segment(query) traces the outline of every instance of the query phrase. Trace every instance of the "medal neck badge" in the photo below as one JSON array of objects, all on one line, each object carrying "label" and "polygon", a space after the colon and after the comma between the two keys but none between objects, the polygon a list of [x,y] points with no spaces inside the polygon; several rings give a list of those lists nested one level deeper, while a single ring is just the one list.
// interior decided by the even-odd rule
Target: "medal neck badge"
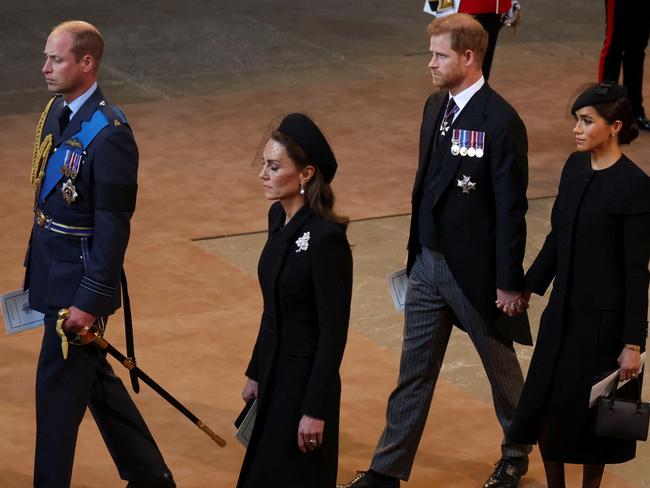
[{"label": "medal neck badge", "polygon": [[453,98],[449,98],[445,110],[441,124],[439,129],[441,136],[445,136],[449,130],[454,119],[454,116],[460,111],[459,107],[456,103]]}]

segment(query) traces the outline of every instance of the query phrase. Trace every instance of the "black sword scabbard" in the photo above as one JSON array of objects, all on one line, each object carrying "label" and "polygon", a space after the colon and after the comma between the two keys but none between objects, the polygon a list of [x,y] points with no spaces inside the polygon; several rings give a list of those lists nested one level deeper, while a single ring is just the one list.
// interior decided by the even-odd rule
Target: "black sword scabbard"
[{"label": "black sword scabbard", "polygon": [[136,365],[134,361],[127,357],[119,351],[101,336],[97,336],[94,342],[100,348],[117,360],[134,375],[150,387],[206,434],[215,442],[223,448],[227,443],[222,438],[215,433],[205,424],[181,403],[138,367]]}]

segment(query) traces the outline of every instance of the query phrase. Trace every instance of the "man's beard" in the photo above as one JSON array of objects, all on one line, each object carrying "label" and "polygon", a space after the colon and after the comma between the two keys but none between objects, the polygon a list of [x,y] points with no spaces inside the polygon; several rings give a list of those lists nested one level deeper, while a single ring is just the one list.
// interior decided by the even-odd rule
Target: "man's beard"
[{"label": "man's beard", "polygon": [[463,73],[459,69],[454,71],[437,77],[432,77],[433,82],[434,86],[444,89],[449,89],[460,85],[464,79]]}]

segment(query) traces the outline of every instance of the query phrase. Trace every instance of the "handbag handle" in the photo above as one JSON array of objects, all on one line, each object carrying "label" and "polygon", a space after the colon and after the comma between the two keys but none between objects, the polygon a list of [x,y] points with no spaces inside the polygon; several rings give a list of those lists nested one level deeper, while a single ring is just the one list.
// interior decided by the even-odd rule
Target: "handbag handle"
[{"label": "handbag handle", "polygon": [[[617,375],[614,383],[612,388],[609,393],[606,397],[609,402],[609,409],[612,410],[614,409],[614,403],[616,399],[616,394],[618,387],[620,376]],[[638,376],[632,377],[632,380],[636,380],[637,384],[638,397],[636,401],[637,405],[637,413],[641,413],[642,408],[641,391],[641,384]]]}]

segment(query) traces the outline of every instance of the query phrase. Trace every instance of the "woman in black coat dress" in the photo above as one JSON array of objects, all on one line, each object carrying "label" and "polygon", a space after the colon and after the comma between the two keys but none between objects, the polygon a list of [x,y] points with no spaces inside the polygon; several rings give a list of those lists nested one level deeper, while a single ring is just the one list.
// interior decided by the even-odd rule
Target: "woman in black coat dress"
[{"label": "woman in black coat dress", "polygon": [[352,288],[352,257],[346,234],[347,219],[337,216],[333,211],[334,196],[329,185],[338,166],[326,140],[316,125],[303,114],[289,114],[264,146],[261,176],[266,198],[276,201],[269,210],[269,237],[259,260],[258,273],[265,304],[260,329],[246,374],[248,378],[242,394],[245,402],[257,397],[257,417],[239,477],[237,488],[268,488],[282,487],[305,488],[334,488],[337,473],[340,390],[339,367],[346,344]]},{"label": "woman in black coat dress", "polygon": [[[594,432],[595,410],[588,407],[591,387],[598,379],[620,367],[620,380],[634,378],[640,370],[640,351],[644,348],[647,334],[648,288],[648,262],[650,254],[650,178],[621,152],[620,144],[628,143],[637,136],[630,105],[620,85],[602,84],[591,87],[578,97],[571,110],[577,121],[574,130],[578,152],[570,156],[563,170],[558,193],[551,216],[552,227],[539,254],[526,275],[526,289],[542,296],[554,278],[553,289],[541,320],[537,342],[518,409],[510,431],[511,438],[522,443],[539,443],[550,488],[564,487],[564,463],[583,464],[583,487],[599,487],[605,463],[621,463],[634,458],[636,442],[596,436]],[[624,387],[630,395],[635,397],[638,393],[636,381]]]}]

